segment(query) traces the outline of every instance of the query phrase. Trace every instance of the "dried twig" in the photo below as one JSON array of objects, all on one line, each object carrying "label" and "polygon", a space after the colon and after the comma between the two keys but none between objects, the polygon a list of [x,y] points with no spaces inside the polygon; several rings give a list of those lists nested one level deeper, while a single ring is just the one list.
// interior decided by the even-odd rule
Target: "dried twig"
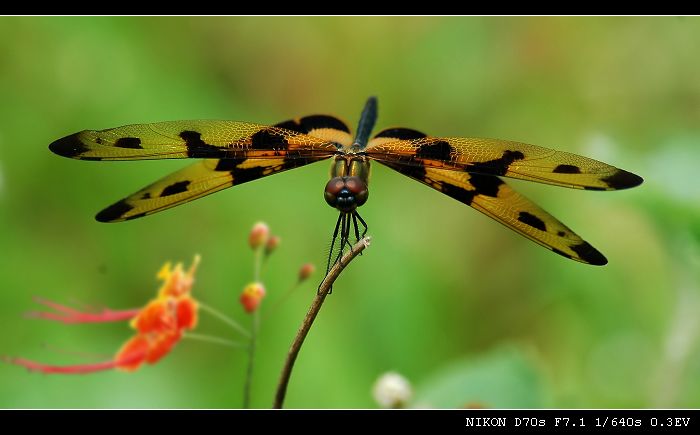
[{"label": "dried twig", "polygon": [[331,269],[322,282],[314,299],[292,343],[283,367],[277,389],[273,406],[275,408],[282,408],[292,370],[296,359],[303,343],[321,307],[333,284],[345,267],[370,244],[370,237],[364,237],[355,244]]}]

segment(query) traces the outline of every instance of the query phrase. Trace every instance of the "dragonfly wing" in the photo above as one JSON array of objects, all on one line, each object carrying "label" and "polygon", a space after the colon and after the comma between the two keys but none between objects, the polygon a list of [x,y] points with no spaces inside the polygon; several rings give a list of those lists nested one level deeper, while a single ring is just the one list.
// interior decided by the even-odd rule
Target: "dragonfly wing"
[{"label": "dragonfly wing", "polygon": [[391,168],[474,208],[533,241],[565,257],[584,263],[602,266],[608,262],[603,255],[564,224],[528,199],[514,190],[498,177],[492,176],[410,165],[380,162]]},{"label": "dragonfly wing", "polygon": [[494,139],[460,138],[443,138],[429,137],[415,130],[395,128],[382,131],[372,139],[365,151],[373,159],[384,162],[476,173],[487,175],[510,177],[566,187],[593,190],[613,190],[629,188],[641,184],[644,179],[634,174],[601,162],[574,154],[517,142]]},{"label": "dragonfly wing", "polygon": [[[299,125],[296,131],[281,127],[234,121],[200,120],[202,121],[177,121],[130,125],[103,130],[87,130],[67,136],[52,143],[49,147],[51,151],[62,156],[84,160],[132,160],[188,158],[288,158],[328,157],[337,151],[338,147],[334,142],[299,132],[313,129],[305,129],[303,124]],[[323,129],[317,128],[321,135]]]},{"label": "dragonfly wing", "polygon": [[98,213],[95,218],[101,222],[118,222],[137,218],[155,213],[193,200],[221,190],[226,188],[321,160],[326,157],[320,158],[292,159],[208,159],[197,162],[169,175],[108,207]]}]

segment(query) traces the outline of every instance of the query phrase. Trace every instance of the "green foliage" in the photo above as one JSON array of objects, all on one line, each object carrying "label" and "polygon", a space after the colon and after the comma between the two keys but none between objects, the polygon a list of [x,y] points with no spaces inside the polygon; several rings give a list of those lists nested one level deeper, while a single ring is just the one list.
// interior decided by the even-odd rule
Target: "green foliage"
[{"label": "green foliage", "polygon": [[541,372],[533,362],[514,347],[502,347],[475,357],[468,357],[444,367],[423,382],[416,395],[414,405],[420,407],[450,408],[471,407],[498,408],[540,408],[548,406],[547,389]]}]

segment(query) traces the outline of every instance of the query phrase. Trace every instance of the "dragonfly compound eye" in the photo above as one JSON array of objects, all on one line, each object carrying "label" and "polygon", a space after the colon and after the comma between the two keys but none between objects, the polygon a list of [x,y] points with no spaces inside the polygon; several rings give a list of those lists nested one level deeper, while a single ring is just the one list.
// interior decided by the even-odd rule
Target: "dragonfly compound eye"
[{"label": "dragonfly compound eye", "polygon": [[362,205],[367,201],[368,197],[368,189],[367,184],[358,177],[347,177],[345,183],[345,187],[350,193],[354,198],[355,205],[358,207]]},{"label": "dragonfly compound eye", "polygon": [[327,184],[324,193],[325,200],[331,206],[342,212],[348,213],[353,211],[359,206],[365,203],[368,197],[368,190],[366,184],[356,177],[333,177]]}]

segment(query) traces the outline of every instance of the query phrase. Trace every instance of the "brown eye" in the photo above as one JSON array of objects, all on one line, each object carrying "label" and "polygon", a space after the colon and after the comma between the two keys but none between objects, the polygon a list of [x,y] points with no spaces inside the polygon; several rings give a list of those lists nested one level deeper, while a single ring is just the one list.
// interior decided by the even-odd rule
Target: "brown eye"
[{"label": "brown eye", "polygon": [[325,191],[335,196],[336,195],[345,187],[345,183],[341,177],[335,177],[328,182],[325,188]]},{"label": "brown eye", "polygon": [[345,183],[345,187],[353,194],[356,206],[361,206],[367,201],[368,197],[368,191],[367,186],[362,180],[357,177],[349,177]]},{"label": "brown eye", "polygon": [[353,211],[359,206],[366,202],[368,195],[367,185],[362,180],[357,177],[335,177],[328,182],[324,191],[324,198],[329,205],[344,213],[349,213]]},{"label": "brown eye", "polygon": [[326,185],[324,192],[324,197],[327,203],[332,207],[336,207],[337,203],[337,197],[342,190],[345,186],[345,182],[339,177],[335,177],[329,181]]},{"label": "brown eye", "polygon": [[350,177],[345,181],[345,186],[354,194],[356,194],[362,190],[364,183],[363,183],[356,177]]}]

